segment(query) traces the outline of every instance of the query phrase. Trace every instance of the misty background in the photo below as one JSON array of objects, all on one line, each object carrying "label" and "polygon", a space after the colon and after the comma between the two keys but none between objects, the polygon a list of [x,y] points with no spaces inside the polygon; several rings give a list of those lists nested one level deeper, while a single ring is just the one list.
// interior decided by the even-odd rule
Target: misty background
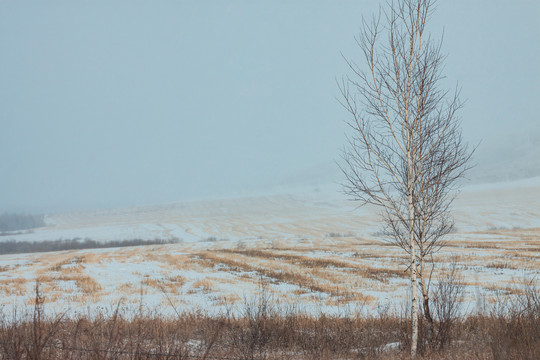
[{"label": "misty background", "polygon": [[[240,195],[307,183],[338,182],[342,179],[336,164],[345,139],[347,114],[339,105],[336,80],[349,73],[341,54],[351,59],[361,59],[353,37],[359,32],[362,15],[370,17],[378,8],[376,1],[228,1],[110,1],[88,2],[56,1],[0,2],[0,211],[44,212],[157,203]],[[458,81],[467,104],[461,113],[465,139],[472,144],[482,141],[475,157],[476,168],[470,175],[473,181],[500,181],[540,175],[540,120],[538,115],[540,96],[540,1],[440,1],[429,27],[435,35],[445,33],[443,51],[448,54],[446,64],[447,86],[453,87]]]}]

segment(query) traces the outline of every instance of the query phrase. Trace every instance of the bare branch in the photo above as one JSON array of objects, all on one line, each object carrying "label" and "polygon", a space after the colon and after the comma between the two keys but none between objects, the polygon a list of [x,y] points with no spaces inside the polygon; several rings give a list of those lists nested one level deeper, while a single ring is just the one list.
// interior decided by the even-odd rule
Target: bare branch
[{"label": "bare branch", "polygon": [[[389,0],[385,9],[369,21],[362,20],[362,31],[355,41],[362,52],[364,67],[344,57],[352,75],[338,83],[342,98],[341,104],[351,116],[349,123],[351,133],[347,138],[347,145],[343,151],[341,169],[345,176],[344,192],[362,205],[371,204],[380,207],[384,233],[389,240],[404,250],[410,257],[408,268],[411,274],[413,313],[416,305],[416,279],[419,275],[425,307],[429,305],[425,276],[426,263],[444,244],[443,237],[455,229],[449,208],[456,195],[457,183],[470,167],[469,163],[473,152],[463,141],[458,114],[462,107],[458,88],[452,93],[440,87],[445,57],[442,53],[442,40],[434,41],[426,30],[427,23],[433,12],[435,0]],[[416,351],[411,347],[411,356]],[[413,314],[413,336],[415,330]]]}]

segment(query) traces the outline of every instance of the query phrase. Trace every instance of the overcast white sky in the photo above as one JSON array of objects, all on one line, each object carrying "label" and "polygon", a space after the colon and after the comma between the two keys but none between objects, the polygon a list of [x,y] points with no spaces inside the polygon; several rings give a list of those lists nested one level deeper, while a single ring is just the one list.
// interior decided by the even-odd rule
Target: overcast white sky
[{"label": "overcast white sky", "polygon": [[[226,1],[46,1],[2,1],[0,7],[0,211],[45,211],[178,201],[262,190],[320,169],[330,169],[344,142],[346,113],[339,107],[336,80],[348,72],[340,53],[353,58],[359,54],[354,42],[362,15],[369,16],[377,9],[377,1]],[[448,54],[446,73],[451,86],[459,81],[468,104],[462,113],[465,138],[474,143],[483,138],[483,149],[496,149],[499,143],[520,144],[525,136],[540,136],[538,106],[540,99],[540,1],[441,1],[430,27],[437,33],[445,28],[444,52]]]}]

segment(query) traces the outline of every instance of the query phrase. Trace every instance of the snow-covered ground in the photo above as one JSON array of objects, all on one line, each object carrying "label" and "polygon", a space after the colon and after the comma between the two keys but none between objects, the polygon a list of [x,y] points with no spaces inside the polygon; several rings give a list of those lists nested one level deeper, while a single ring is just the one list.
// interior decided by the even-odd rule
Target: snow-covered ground
[{"label": "snow-covered ground", "polygon": [[[260,292],[262,282],[275,299],[312,312],[342,311],[344,307],[371,309],[381,304],[398,305],[407,295],[406,258],[399,248],[390,246],[377,236],[379,229],[377,211],[368,207],[358,209],[340,193],[337,185],[302,188],[286,194],[272,194],[264,196],[166,204],[85,212],[77,212],[49,215],[46,219],[48,226],[29,233],[0,237],[0,240],[41,241],[78,238],[102,241],[140,239],[180,239],[176,244],[13,255],[0,255],[0,304],[5,310],[31,305],[36,279],[40,282],[49,309],[77,311],[110,307],[120,303],[137,308],[140,304],[169,315],[179,310],[223,311]],[[435,279],[447,269],[452,261],[457,262],[467,285],[468,303],[475,304],[479,293],[489,300],[492,293],[518,291],[522,280],[537,277],[540,272],[540,177],[519,181],[465,187],[453,207],[458,231],[448,236],[448,245],[435,256]]]}]

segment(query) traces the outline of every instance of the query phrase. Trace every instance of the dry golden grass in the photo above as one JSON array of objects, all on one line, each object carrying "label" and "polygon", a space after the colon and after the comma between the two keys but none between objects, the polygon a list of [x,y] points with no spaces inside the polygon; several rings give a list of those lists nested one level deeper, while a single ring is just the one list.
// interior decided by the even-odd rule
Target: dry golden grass
[{"label": "dry golden grass", "polygon": [[[56,292],[47,291],[46,289],[43,289],[42,296],[39,300],[41,304],[54,303],[61,299],[62,295]],[[37,305],[36,304],[36,300],[38,300],[34,297],[29,297],[25,300],[26,305],[33,306]]]},{"label": "dry golden grass", "polygon": [[[16,353],[22,359],[115,359],[120,360],[158,358],[237,359],[297,360],[304,359],[332,360],[367,359],[409,359],[410,319],[402,313],[379,312],[367,317],[348,311],[333,316],[325,314],[316,316],[304,314],[297,308],[282,308],[263,292],[255,301],[242,303],[239,315],[228,313],[212,317],[202,312],[180,313],[174,318],[161,317],[154,313],[149,314],[122,306],[113,316],[99,313],[94,316],[80,314],[74,317],[64,314],[56,316],[45,316],[43,296],[35,296],[29,303],[35,306],[33,312],[15,315],[11,324],[0,320],[0,359],[13,359]],[[481,359],[536,360],[540,351],[539,297],[531,292],[525,297],[507,299],[502,305],[506,312],[493,311],[500,307],[495,297],[486,299],[486,315],[452,316],[445,323],[437,322],[430,333],[424,318],[420,319],[418,359],[442,360],[455,359]],[[238,300],[215,297],[215,301],[227,303]],[[400,344],[396,348],[387,344]],[[126,304],[119,300],[118,304]]]},{"label": "dry golden grass", "polygon": [[515,270],[519,269],[517,266],[512,263],[508,261],[502,261],[498,260],[500,261],[494,261],[490,262],[485,265],[486,268],[497,269],[511,269]]},{"label": "dry golden grass", "polygon": [[[195,255],[203,266],[214,268],[218,267],[221,271],[250,273],[249,275],[245,274],[245,279],[252,280],[260,276],[272,279],[277,283],[281,282],[301,287],[312,292],[320,292],[339,297],[344,301],[353,301],[358,294],[350,289],[343,281],[346,278],[331,272],[319,272],[315,270],[312,275],[319,275],[317,276],[307,276],[305,271],[292,269],[288,270],[278,262],[270,263],[277,268],[273,270],[271,267],[257,266],[252,265],[242,259],[235,259],[230,257],[231,253],[225,251],[225,257],[216,252],[206,252]],[[224,264],[227,268],[221,268]]]},{"label": "dry golden grass", "polygon": [[511,258],[514,261],[523,261],[530,262],[533,267],[537,269],[540,269],[540,262],[536,261],[536,260],[540,259],[540,253],[536,254],[531,254],[527,252],[516,253],[516,251],[514,250],[509,250],[502,253],[501,252],[501,257]]},{"label": "dry golden grass", "polygon": [[502,284],[492,285],[484,285],[483,287],[488,290],[504,295],[524,295],[525,293],[525,289],[521,287],[517,287],[508,285],[505,285],[506,283]]},{"label": "dry golden grass", "polygon": [[40,275],[35,280],[58,291],[59,282],[64,281],[73,281],[79,290],[86,296],[92,296],[94,299],[100,295],[99,293],[102,289],[101,285],[90,276],[79,273],[70,273],[68,274]]},{"label": "dry golden grass", "polygon": [[156,260],[161,262],[165,262],[168,266],[169,269],[171,267],[177,270],[186,270],[190,268],[192,264],[192,262],[189,256],[184,255],[180,255],[162,254]]},{"label": "dry golden grass", "polygon": [[10,279],[0,280],[0,292],[4,293],[6,296],[10,296],[14,295],[21,296],[26,294],[26,287],[28,280],[24,278],[12,278]]},{"label": "dry golden grass", "polygon": [[207,294],[212,292],[214,285],[212,281],[207,278],[205,278],[194,282],[191,286],[192,288],[203,292]]},{"label": "dry golden grass", "polygon": [[[408,273],[404,271],[408,260],[401,250],[376,238],[370,239],[351,236],[330,235],[327,228],[323,233],[297,228],[307,234],[306,238],[294,237],[269,240],[263,237],[247,241],[210,241],[202,243],[149,246],[115,249],[105,252],[93,253],[88,250],[29,255],[21,264],[0,267],[0,293],[6,296],[25,296],[26,284],[11,285],[24,276],[30,283],[36,278],[44,282],[44,289],[51,298],[56,298],[55,293],[76,296],[79,292],[86,296],[103,297],[104,289],[99,285],[100,281],[85,274],[91,270],[90,263],[104,268],[111,262],[146,265],[149,261],[159,276],[147,276],[132,269],[129,275],[140,278],[133,284],[124,283],[124,279],[117,280],[116,288],[108,289],[115,296],[135,296],[139,291],[139,280],[149,291],[179,294],[186,282],[193,281],[192,271],[198,273],[209,282],[207,287],[198,283],[186,290],[205,293],[209,296],[222,296],[234,298],[233,290],[222,290],[243,287],[250,289],[264,276],[272,285],[283,284],[295,285],[293,289],[286,287],[288,293],[280,292],[280,285],[268,290],[280,296],[302,297],[302,301],[309,298],[310,294],[325,293],[324,299],[329,304],[339,304],[350,301],[359,302],[374,300],[362,298],[361,289],[367,289],[385,294],[398,292],[405,289]],[[479,274],[479,280],[469,282],[493,291],[497,289],[510,294],[511,287],[506,282],[508,274],[518,276],[517,272],[523,270],[533,274],[540,274],[540,228],[526,229],[506,229],[472,233],[454,234],[446,247],[433,258],[436,266],[432,276],[435,280],[443,275],[443,267],[454,257],[463,272]],[[190,269],[184,277],[167,277],[162,274],[177,274]],[[214,276],[217,271],[228,276]],[[75,285],[67,285],[64,281],[73,281]],[[238,284],[238,286],[219,286],[223,284]],[[506,277],[502,282],[498,275]],[[71,287],[76,291],[71,294]]]},{"label": "dry golden grass", "polygon": [[215,298],[215,305],[220,306],[226,306],[233,305],[238,303],[242,300],[241,299],[238,295],[234,294],[228,294],[224,295],[217,295]]},{"label": "dry golden grass", "polygon": [[87,264],[95,264],[99,263],[103,260],[107,259],[107,257],[102,254],[89,253],[81,256],[82,259],[81,262]]},{"label": "dry golden grass", "polygon": [[489,241],[450,241],[445,245],[448,247],[469,248],[480,249],[502,249],[501,245],[499,242]]},{"label": "dry golden grass", "polygon": [[365,295],[360,292],[352,293],[353,292],[337,297],[329,297],[326,301],[326,305],[333,306],[338,306],[352,302],[358,303],[364,305],[374,302],[376,298],[370,295]]},{"label": "dry golden grass", "polygon": [[131,283],[125,283],[120,285],[116,288],[119,293],[126,295],[132,295],[138,292],[137,288]]},{"label": "dry golden grass", "polygon": [[98,283],[92,278],[88,276],[78,276],[74,278],[74,279],[78,287],[84,294],[89,295],[97,295],[97,294],[102,288],[100,284]]},{"label": "dry golden grass", "polygon": [[161,279],[154,279],[147,276],[144,279],[141,284],[163,292],[170,293],[174,293],[172,294],[178,293],[179,288],[180,288],[185,284],[186,280],[183,276],[178,275],[176,276],[172,276]]},{"label": "dry golden grass", "polygon": [[224,249],[219,251],[222,252],[242,255],[246,257],[256,257],[271,260],[279,264],[284,261],[290,264],[312,269],[327,269],[331,268],[348,271],[353,273],[357,276],[374,279],[378,281],[385,282],[392,277],[404,278],[408,275],[402,271],[385,268],[377,268],[368,266],[364,264],[349,262],[332,258],[317,258],[288,254],[271,250],[258,250],[254,249],[246,250],[228,250]]},{"label": "dry golden grass", "polygon": [[142,285],[153,288],[158,290],[162,289],[162,283],[160,280],[151,278],[149,277],[145,277],[141,282]]},{"label": "dry golden grass", "polygon": [[145,251],[141,255],[141,261],[144,262],[151,261],[160,263],[168,269],[172,268],[176,270],[185,270],[190,268],[192,264],[190,257],[186,255],[182,255],[170,254],[166,252],[160,251]]}]

